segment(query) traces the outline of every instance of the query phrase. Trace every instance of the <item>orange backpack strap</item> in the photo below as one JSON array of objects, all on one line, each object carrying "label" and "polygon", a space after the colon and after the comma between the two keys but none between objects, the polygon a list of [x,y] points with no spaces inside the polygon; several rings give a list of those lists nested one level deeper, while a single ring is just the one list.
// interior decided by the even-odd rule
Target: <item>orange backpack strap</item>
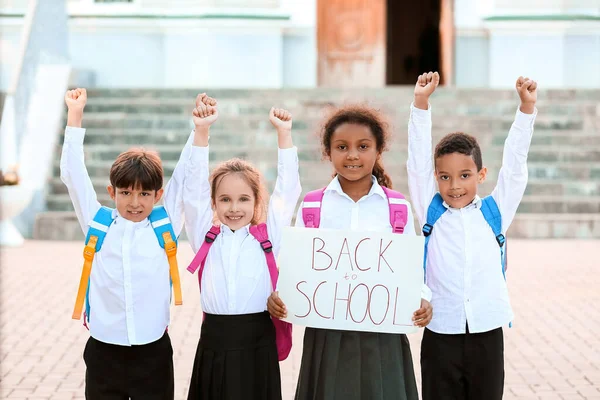
[{"label": "orange backpack strap", "polygon": [[165,250],[168,260],[170,272],[170,278],[173,289],[175,305],[182,305],[182,293],[180,279],[176,254],[177,254],[177,238],[175,234],[166,210],[163,206],[156,206],[148,217],[161,247]]},{"label": "orange backpack strap", "polygon": [[112,213],[113,209],[106,207],[101,207],[90,224],[86,238],[86,244],[83,252],[84,262],[72,318],[78,320],[80,319],[85,304],[84,326],[87,326],[86,319],[89,319],[90,312],[89,299],[89,283],[94,256],[100,250],[109,227],[113,221]]}]

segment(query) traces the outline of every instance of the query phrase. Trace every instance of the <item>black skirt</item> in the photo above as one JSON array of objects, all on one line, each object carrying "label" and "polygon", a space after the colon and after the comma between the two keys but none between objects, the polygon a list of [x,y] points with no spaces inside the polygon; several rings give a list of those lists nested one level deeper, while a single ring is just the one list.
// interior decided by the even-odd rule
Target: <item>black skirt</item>
[{"label": "black skirt", "polygon": [[225,315],[205,314],[191,378],[188,400],[281,400],[281,379],[273,324],[267,311],[262,313],[238,315]]},{"label": "black skirt", "polygon": [[303,352],[295,400],[302,400],[418,400],[418,395],[412,357],[407,335],[306,328],[304,338]]}]

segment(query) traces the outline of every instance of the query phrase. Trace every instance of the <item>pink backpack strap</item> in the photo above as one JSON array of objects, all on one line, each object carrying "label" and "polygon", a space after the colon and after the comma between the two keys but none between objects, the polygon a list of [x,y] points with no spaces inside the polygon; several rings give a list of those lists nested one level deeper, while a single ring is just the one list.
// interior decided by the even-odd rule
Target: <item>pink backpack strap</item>
[{"label": "pink backpack strap", "polygon": [[399,192],[392,190],[382,186],[382,187],[388,199],[390,220],[391,225],[393,229],[393,233],[397,233],[402,234],[406,225],[408,217],[408,208],[407,203],[404,196]]},{"label": "pink backpack strap", "polygon": [[198,275],[199,284],[201,284],[202,275],[207,255],[214,241],[220,232],[220,226],[214,225],[209,229],[205,236],[205,241],[203,242],[201,247],[190,264],[187,268],[188,271],[193,274],[200,267]]},{"label": "pink backpack strap", "polygon": [[269,271],[273,289],[274,292],[276,289],[278,278],[278,271],[275,258],[272,249],[272,244],[269,239],[267,227],[265,223],[260,224],[251,226],[249,230],[252,235],[260,244],[264,252],[266,258],[267,264]]},{"label": "pink backpack strap", "polygon": [[305,227],[310,228],[319,228],[320,224],[320,215],[322,199],[326,188],[322,188],[308,193],[304,196],[302,207],[302,215]]},{"label": "pink backpack strap", "polygon": [[[276,291],[278,276],[278,271],[275,258],[273,253],[272,244],[269,239],[267,227],[265,223],[261,223],[250,227],[250,232],[259,243],[264,252],[269,270],[273,291]],[[276,318],[272,318],[276,336],[276,344],[279,362],[285,360],[288,356],[292,347],[292,324],[285,321],[282,321]]]}]

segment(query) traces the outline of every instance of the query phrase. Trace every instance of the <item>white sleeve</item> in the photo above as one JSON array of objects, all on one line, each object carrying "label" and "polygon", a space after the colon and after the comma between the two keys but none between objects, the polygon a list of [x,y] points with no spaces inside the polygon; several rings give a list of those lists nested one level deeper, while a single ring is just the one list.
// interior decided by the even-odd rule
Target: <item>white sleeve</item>
[{"label": "white sleeve", "polygon": [[273,192],[270,197],[267,213],[267,226],[275,257],[279,252],[279,247],[283,228],[290,225],[292,220],[297,203],[301,193],[301,188],[299,176],[299,164],[296,146],[288,149],[278,149],[278,175]]},{"label": "white sleeve", "polygon": [[500,170],[496,186],[492,193],[492,196],[498,205],[502,219],[502,231],[506,232],[513,220],[526,188],[528,180],[527,158],[533,132],[533,128],[538,109],[535,109],[533,114],[525,114],[517,110],[515,118],[505,142],[502,166]]},{"label": "white sleeve", "polygon": [[434,168],[432,152],[432,136],[431,107],[427,110],[416,109],[411,103],[411,112],[408,127],[408,154],[407,167],[409,190],[412,202],[418,219],[421,225],[426,224],[427,210],[436,192],[436,185],[434,175]]},{"label": "white sleeve", "polygon": [[192,146],[189,159],[186,164],[183,197],[186,230],[189,242],[194,252],[197,252],[200,248],[207,232],[210,228],[212,224],[214,214],[211,205],[211,193],[209,181],[209,167],[208,163],[209,153],[209,147],[204,147]]},{"label": "white sleeve", "polygon": [[88,226],[101,206],[97,199],[97,196],[85,165],[84,158],[83,143],[86,130],[82,128],[66,127],[65,134],[60,163],[60,175],[61,179],[66,186],[84,235],[86,235],[88,230]]},{"label": "white sleeve", "polygon": [[185,177],[185,170],[191,156],[193,133],[193,131],[185,145],[171,177],[168,183],[166,184],[164,194],[164,205],[172,224],[176,236],[179,236],[184,224],[184,204],[183,200]]}]

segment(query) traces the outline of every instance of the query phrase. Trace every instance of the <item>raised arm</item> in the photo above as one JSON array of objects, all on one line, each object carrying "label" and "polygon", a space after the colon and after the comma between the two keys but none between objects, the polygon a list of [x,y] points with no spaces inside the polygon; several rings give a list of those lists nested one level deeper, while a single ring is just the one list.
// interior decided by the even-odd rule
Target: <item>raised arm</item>
[{"label": "raised arm", "polygon": [[429,107],[429,98],[439,84],[439,74],[430,72],[419,75],[414,92],[414,101],[410,109],[410,117],[408,127],[408,155],[407,166],[409,189],[412,203],[421,226],[426,223],[427,210],[432,199],[436,192],[436,186],[434,176],[434,167],[432,153],[432,134],[431,111]]},{"label": "raised arm", "polygon": [[184,169],[183,198],[186,230],[189,242],[194,252],[198,251],[213,220],[213,211],[211,205],[211,195],[209,181],[209,166],[208,161],[209,151],[208,144],[210,127],[218,118],[217,101],[203,93],[196,97],[196,106],[193,111],[193,119],[195,127],[191,141],[190,154]]},{"label": "raised arm", "polygon": [[298,199],[301,193],[301,188],[299,176],[299,165],[297,152],[297,148],[293,146],[291,130],[292,126],[292,116],[287,110],[272,108],[270,111],[269,120],[276,130],[278,139],[278,164],[277,168],[278,174],[274,189],[269,201],[267,220],[268,231],[275,255],[278,255],[282,229],[286,226],[290,226]]},{"label": "raised arm", "polygon": [[191,157],[192,147],[192,143],[194,136],[193,131],[189,136],[187,141],[183,148],[178,161],[171,177],[165,188],[163,199],[165,208],[169,216],[176,235],[179,236],[184,226],[184,203],[183,199],[184,193],[185,175],[185,171]]},{"label": "raised arm", "polygon": [[68,109],[67,124],[60,162],[60,178],[66,186],[84,235],[88,232],[88,226],[101,206],[97,199],[96,193],[85,166],[83,146],[85,131],[82,127],[83,111],[87,101],[87,94],[85,89],[79,88],[65,92],[65,102]]},{"label": "raised arm", "polygon": [[516,88],[521,102],[510,130],[504,146],[502,166],[499,173],[497,184],[492,195],[498,205],[502,218],[502,229],[505,233],[513,220],[526,188],[528,179],[527,157],[533,132],[534,123],[537,112],[535,105],[537,98],[537,83],[529,78],[519,77],[516,82]]}]

